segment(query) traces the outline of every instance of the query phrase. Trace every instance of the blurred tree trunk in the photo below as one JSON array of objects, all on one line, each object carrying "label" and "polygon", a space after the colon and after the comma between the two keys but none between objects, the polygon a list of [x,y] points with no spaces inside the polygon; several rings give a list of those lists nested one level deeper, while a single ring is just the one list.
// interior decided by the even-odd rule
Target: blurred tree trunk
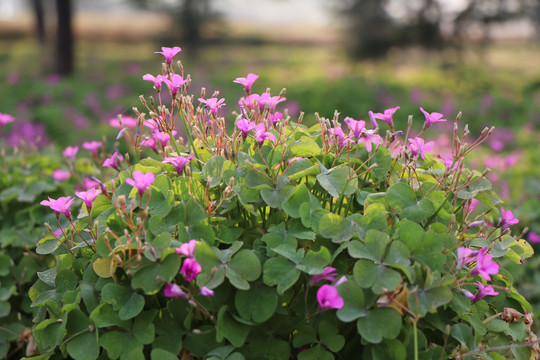
[{"label": "blurred tree trunk", "polygon": [[57,35],[56,68],[56,72],[60,75],[64,76],[69,75],[73,72],[73,43],[72,20],[72,0],[56,0],[57,24]]},{"label": "blurred tree trunk", "polygon": [[42,47],[45,43],[45,22],[44,9],[42,0],[31,0],[31,4],[33,11],[35,19],[36,28],[35,28],[38,41]]}]

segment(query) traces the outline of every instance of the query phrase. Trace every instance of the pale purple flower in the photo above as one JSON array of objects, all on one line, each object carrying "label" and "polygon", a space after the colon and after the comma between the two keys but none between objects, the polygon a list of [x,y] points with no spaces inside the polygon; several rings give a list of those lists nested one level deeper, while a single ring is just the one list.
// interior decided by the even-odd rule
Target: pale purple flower
[{"label": "pale purple flower", "polygon": [[336,287],[328,284],[325,284],[318,289],[317,294],[317,299],[319,306],[322,311],[329,309],[340,309],[344,306],[344,302],[343,298],[339,296]]},{"label": "pale purple flower", "polygon": [[93,204],[93,202],[101,192],[101,190],[94,187],[86,191],[80,192],[75,192],[75,195],[83,200],[86,206],[88,212],[90,212]]},{"label": "pale purple flower", "polygon": [[138,119],[128,116],[123,116],[120,121],[118,117],[110,119],[109,122],[110,125],[115,128],[121,130],[125,127],[130,128],[134,128],[136,127],[138,123]]},{"label": "pale purple flower", "polygon": [[348,117],[347,116],[344,120],[344,121],[352,132],[355,139],[360,139],[363,129],[364,131],[365,125],[365,121],[361,120],[356,120],[352,118]]},{"label": "pale purple flower", "polygon": [[530,243],[535,244],[540,243],[540,234],[538,234],[534,232],[530,232],[527,234],[527,238]]},{"label": "pale purple flower", "polygon": [[259,145],[263,144],[265,140],[268,140],[274,142],[276,141],[276,138],[274,134],[270,132],[266,131],[265,124],[261,123],[255,126],[255,137]]},{"label": "pale purple flower", "polygon": [[444,116],[444,115],[437,112],[429,113],[425,111],[421,106],[420,109],[423,113],[425,117],[424,129],[426,129],[436,122],[441,122],[448,121],[442,117]]},{"label": "pale purple flower", "polygon": [[184,276],[185,280],[189,282],[195,279],[200,272],[202,271],[202,267],[201,266],[195,259],[191,258],[186,258],[183,263],[181,268],[180,273]]},{"label": "pale purple flower", "polygon": [[85,177],[83,180],[83,189],[85,190],[89,190],[89,189],[101,187],[103,184],[88,177]]},{"label": "pale purple flower", "polygon": [[169,163],[173,165],[178,175],[182,174],[186,164],[190,163],[189,162],[194,156],[193,154],[189,154],[186,158],[182,157],[183,156],[169,157],[165,158],[162,162],[165,163]]},{"label": "pale purple flower", "polygon": [[474,261],[476,256],[478,252],[465,247],[460,247],[457,252],[458,256],[458,265],[459,267],[463,267],[464,265]]},{"label": "pale purple flower", "polygon": [[166,63],[169,64],[171,63],[175,55],[182,51],[180,47],[175,47],[171,48],[167,47],[161,47],[162,52],[153,52],[157,54],[162,54],[165,58]]},{"label": "pale purple flower", "polygon": [[475,301],[476,296],[469,291],[465,289],[462,289],[460,290],[462,294],[468,298],[469,300],[474,301]]},{"label": "pale purple flower", "polygon": [[189,258],[193,258],[195,249],[197,244],[197,240],[193,239],[183,244],[180,247],[175,249],[175,253],[181,255],[183,255]]},{"label": "pale purple flower", "polygon": [[503,230],[508,228],[513,225],[520,223],[518,219],[514,217],[513,213],[509,210],[505,211],[503,207],[501,207],[501,218],[500,225]]},{"label": "pale purple flower", "polygon": [[359,143],[364,142],[367,151],[370,152],[372,151],[372,144],[379,145],[381,140],[381,137],[377,134],[375,134],[375,130],[369,130],[363,129]]},{"label": "pale purple flower", "polygon": [[147,188],[149,186],[153,183],[155,179],[155,175],[150,172],[144,173],[140,171],[133,171],[132,178],[126,178],[126,183],[132,186],[137,188],[140,196],[142,196]]},{"label": "pale purple flower", "polygon": [[2,127],[8,124],[9,123],[13,122],[15,119],[14,117],[8,114],[6,114],[0,113],[0,126],[2,126]]},{"label": "pale purple flower", "polygon": [[102,146],[102,143],[97,141],[92,141],[90,142],[84,142],[82,145],[83,148],[89,151],[94,154],[97,154],[98,149]]},{"label": "pale purple flower", "polygon": [[242,136],[244,140],[246,139],[248,134],[251,130],[255,129],[255,122],[252,122],[244,118],[241,119],[235,122],[235,126],[242,132]]},{"label": "pale purple flower", "polygon": [[251,89],[253,84],[259,77],[258,75],[251,73],[250,73],[244,78],[237,78],[232,82],[237,83],[243,85],[246,92],[249,93]]},{"label": "pale purple flower", "polygon": [[53,171],[51,177],[55,180],[61,182],[66,180],[70,177],[70,173],[69,172],[62,169],[57,169]]},{"label": "pale purple flower", "polygon": [[123,160],[123,156],[117,152],[114,152],[112,156],[106,159],[105,160],[102,165],[104,167],[109,167],[119,170],[119,168],[118,161],[122,161]]},{"label": "pale purple flower", "polygon": [[69,146],[65,148],[65,149],[62,153],[64,157],[71,159],[75,159],[76,156],[78,152],[79,148],[78,146]]},{"label": "pale purple flower", "polygon": [[50,200],[44,200],[39,203],[44,206],[49,206],[53,210],[54,210],[57,215],[61,213],[65,215],[67,219],[71,219],[70,208],[75,199],[70,196],[65,197],[61,197],[57,199],[47,198]]},{"label": "pale purple flower", "polygon": [[333,138],[334,142],[338,144],[340,148],[344,147],[346,145],[351,142],[354,142],[351,136],[345,136],[342,129],[340,127],[337,127],[333,128],[329,128],[328,130],[330,134]]},{"label": "pale purple flower", "polygon": [[401,107],[397,106],[399,107],[391,108],[384,110],[384,113],[374,113],[373,116],[375,119],[379,119],[385,121],[392,129],[393,127],[393,114]]},{"label": "pale purple flower", "polygon": [[476,260],[476,265],[471,274],[476,275],[478,274],[488,281],[492,280],[491,279],[490,275],[498,274],[500,265],[493,261],[493,256],[487,253],[487,248],[485,247],[480,250],[477,255]]},{"label": "pale purple flower", "polygon": [[154,83],[154,87],[159,90],[164,79],[165,78],[161,75],[157,75],[155,78],[153,75],[149,74],[146,74],[141,78],[146,81],[151,81]]},{"label": "pale purple flower", "polygon": [[210,289],[205,286],[201,286],[203,287],[200,287],[200,291],[201,295],[206,296],[214,296],[214,291]]},{"label": "pale purple flower", "polygon": [[424,139],[417,137],[413,138],[415,139],[409,139],[410,144],[411,143],[408,147],[411,151],[411,156],[413,157],[419,155],[420,155],[423,160],[425,157],[425,152],[431,151],[433,146],[434,146],[434,142],[430,141],[431,142],[424,143]]},{"label": "pale purple flower", "polygon": [[165,286],[164,292],[164,296],[170,298],[180,298],[185,299],[188,297],[187,296],[183,290],[176,284],[170,283],[166,283]]},{"label": "pale purple flower", "polygon": [[188,82],[188,80],[184,80],[181,75],[175,74],[170,74],[170,79],[165,77],[164,76],[163,80],[169,88],[172,95],[176,95],[181,86]]},{"label": "pale purple flower", "polygon": [[210,110],[213,115],[216,116],[218,111],[222,106],[227,105],[224,103],[225,99],[223,97],[222,99],[212,98],[206,99],[202,98],[197,99],[202,103],[206,105]]},{"label": "pale purple flower", "polygon": [[335,282],[338,275],[337,271],[336,273],[336,268],[327,266],[321,274],[312,275],[309,281],[310,285],[314,285],[321,281],[326,280],[333,282]]}]

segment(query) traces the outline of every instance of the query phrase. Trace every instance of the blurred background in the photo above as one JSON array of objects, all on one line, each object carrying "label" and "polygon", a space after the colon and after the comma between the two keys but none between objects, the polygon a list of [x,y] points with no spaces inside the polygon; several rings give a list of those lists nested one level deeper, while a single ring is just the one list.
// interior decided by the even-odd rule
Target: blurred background
[{"label": "blurred background", "polygon": [[[487,124],[513,128],[528,123],[537,126],[540,122],[540,56],[538,43],[540,27],[540,1],[534,0],[171,0],[1,0],[0,5],[0,78],[3,82],[0,92],[0,112],[13,114],[29,139],[54,140],[64,146],[107,131],[109,119],[119,114],[132,115],[132,107],[139,104],[138,94],[152,94],[151,86],[141,78],[144,73],[160,73],[161,55],[152,53],[162,46],[179,46],[183,48],[180,58],[193,78],[192,92],[219,90],[226,98],[230,112],[243,90],[231,80],[251,72],[261,75],[254,90],[262,92],[268,87],[275,93],[287,87],[285,106],[294,117],[304,110],[308,122],[313,120],[314,111],[329,118],[337,108],[345,116],[365,119],[369,110],[380,112],[389,107],[402,106],[397,124],[405,127],[408,113],[420,118],[419,106],[442,113],[451,120],[461,110],[473,130],[478,132]],[[10,143],[21,141],[15,136]]]}]

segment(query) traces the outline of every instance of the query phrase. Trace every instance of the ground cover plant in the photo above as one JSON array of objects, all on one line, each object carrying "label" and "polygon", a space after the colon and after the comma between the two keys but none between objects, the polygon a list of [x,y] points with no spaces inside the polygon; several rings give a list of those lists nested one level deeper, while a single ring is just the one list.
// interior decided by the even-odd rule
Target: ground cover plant
[{"label": "ground cover plant", "polygon": [[[175,61],[180,48],[161,48],[165,61],[161,75],[147,74],[142,78],[157,90],[155,97],[142,97],[135,122],[120,118],[113,124],[121,129],[116,139],[131,150],[98,155],[98,144],[86,145],[91,155],[85,160],[74,147],[67,147],[63,156],[87,165],[77,173],[94,176],[74,194],[52,195],[39,206],[51,208],[49,234],[38,243],[36,253],[54,257],[29,291],[34,317],[33,335],[38,349],[26,355],[35,358],[113,359],[176,358],[238,359],[325,359],[354,357],[403,359],[412,358],[535,358],[538,350],[530,306],[512,285],[512,276],[498,265],[503,258],[518,263],[533,255],[529,243],[511,234],[511,228],[520,222],[498,197],[483,172],[466,168],[464,159],[493,133],[486,128],[477,139],[469,139],[468,128],[455,121],[450,159],[433,154],[434,143],[424,139],[424,131],[448,121],[441,114],[421,108],[422,120],[409,117],[407,129],[394,129],[394,118],[403,117],[398,107],[371,113],[367,122],[336,114],[333,118],[318,117],[317,125],[308,127],[278,110],[285,93],[254,93],[255,74],[234,80],[246,92],[235,105],[233,116],[219,112],[226,101],[216,94],[189,95],[191,79]],[[424,125],[414,136],[410,133],[413,121]],[[176,122],[186,129],[185,138],[176,135]],[[474,198],[487,208],[480,212],[472,206]]]}]

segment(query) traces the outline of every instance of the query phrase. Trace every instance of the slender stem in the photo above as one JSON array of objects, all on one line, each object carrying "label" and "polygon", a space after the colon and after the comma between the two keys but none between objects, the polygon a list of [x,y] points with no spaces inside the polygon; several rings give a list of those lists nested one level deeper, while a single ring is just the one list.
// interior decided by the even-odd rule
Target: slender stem
[{"label": "slender stem", "polygon": [[419,359],[418,354],[418,343],[417,324],[417,319],[413,320],[413,329],[414,351],[414,360],[418,360]]}]

